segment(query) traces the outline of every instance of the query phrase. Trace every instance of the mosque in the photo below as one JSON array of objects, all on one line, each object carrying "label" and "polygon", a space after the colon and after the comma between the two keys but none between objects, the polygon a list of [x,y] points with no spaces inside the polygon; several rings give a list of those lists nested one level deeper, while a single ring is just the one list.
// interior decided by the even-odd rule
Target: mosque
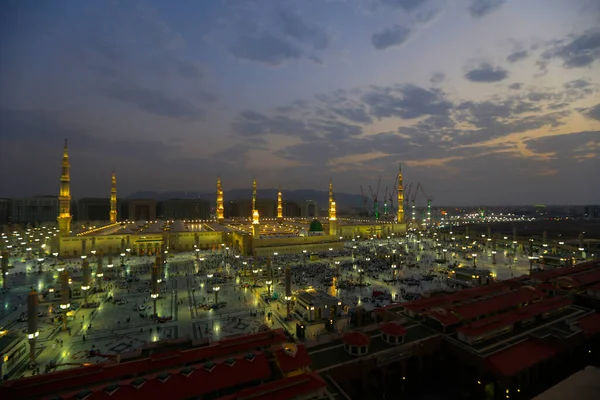
[{"label": "mosque", "polygon": [[113,171],[110,198],[110,219],[107,224],[79,232],[71,230],[70,164],[67,143],[65,139],[62,163],[62,169],[59,199],[58,233],[52,244],[52,252],[57,253],[63,258],[84,256],[97,253],[111,256],[156,255],[170,251],[221,250],[254,257],[264,257],[276,254],[296,254],[333,251],[342,248],[344,241],[354,238],[383,237],[405,233],[403,180],[401,168],[398,173],[397,198],[398,209],[395,221],[338,219],[332,181],[329,186],[328,217],[309,219],[283,217],[283,202],[281,190],[277,196],[277,218],[261,219],[257,205],[257,180],[253,181],[252,212],[247,218],[225,218],[224,192],[220,176],[217,180],[216,201],[216,216],[215,220],[139,221],[118,221],[116,175]]}]

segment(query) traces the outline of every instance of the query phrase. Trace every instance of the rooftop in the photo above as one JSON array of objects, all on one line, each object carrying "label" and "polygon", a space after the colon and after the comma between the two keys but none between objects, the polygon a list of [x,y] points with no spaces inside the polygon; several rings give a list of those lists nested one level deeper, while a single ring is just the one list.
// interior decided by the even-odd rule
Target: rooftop
[{"label": "rooftop", "polygon": [[510,377],[515,375],[521,371],[552,357],[559,353],[559,349],[555,346],[549,344],[540,340],[532,339],[527,339],[513,346],[499,352],[489,357],[486,361],[486,366],[494,372],[506,377]]}]

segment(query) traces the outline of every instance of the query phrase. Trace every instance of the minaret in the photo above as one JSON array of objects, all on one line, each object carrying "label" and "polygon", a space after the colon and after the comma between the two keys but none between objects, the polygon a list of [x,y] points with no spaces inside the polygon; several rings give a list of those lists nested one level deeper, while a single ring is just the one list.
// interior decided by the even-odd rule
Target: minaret
[{"label": "minaret", "polygon": [[113,170],[112,179],[111,193],[110,200],[110,223],[115,224],[117,221],[117,207],[116,186],[116,174]]},{"label": "minaret", "polygon": [[397,179],[398,179],[397,186],[397,223],[404,223],[404,203],[403,182],[403,178],[402,173],[401,166],[400,164]]},{"label": "minaret", "polygon": [[334,201],[332,183],[330,180],[329,199],[329,236],[337,236],[337,227],[336,206],[336,202]]},{"label": "minaret", "polygon": [[280,187],[278,191],[277,206],[277,218],[278,222],[282,222],[283,218],[283,214],[282,197],[281,189]]},{"label": "minaret", "polygon": [[333,192],[332,181],[330,177],[329,194],[329,209],[331,208],[331,204],[334,200],[333,196]]},{"label": "minaret", "polygon": [[256,201],[257,189],[256,178],[254,178],[253,182],[253,186],[252,205],[252,211],[253,213],[255,209],[256,211]]},{"label": "minaret", "polygon": [[70,204],[71,200],[70,191],[70,168],[67,139],[65,139],[64,152],[63,151],[62,168],[61,181],[59,199],[59,215],[57,221],[58,221],[59,233],[60,236],[70,236],[72,217],[70,211]]},{"label": "minaret", "polygon": [[217,221],[221,223],[224,219],[224,209],[223,196],[223,192],[220,177],[218,177],[217,188]]},{"label": "minaret", "polygon": [[253,236],[254,238],[258,238],[260,237],[259,216],[259,212],[256,207],[256,191],[257,193],[256,186],[256,179],[254,178],[253,186],[252,209],[252,230]]}]

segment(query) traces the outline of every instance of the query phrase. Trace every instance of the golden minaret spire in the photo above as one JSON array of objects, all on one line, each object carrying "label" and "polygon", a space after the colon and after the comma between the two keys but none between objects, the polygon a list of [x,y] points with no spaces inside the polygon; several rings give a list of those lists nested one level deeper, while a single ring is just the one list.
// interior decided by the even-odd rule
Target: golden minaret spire
[{"label": "golden minaret spire", "polygon": [[398,179],[397,186],[397,223],[404,223],[404,203],[403,182],[403,178],[402,173],[401,166],[400,164],[397,179]]},{"label": "golden minaret spire", "polygon": [[256,178],[254,178],[253,186],[252,207],[252,230],[253,238],[260,239],[259,212],[256,206],[257,199]]},{"label": "golden minaret spire", "polygon": [[70,211],[70,204],[71,200],[70,191],[70,165],[68,153],[68,143],[66,138],[63,151],[61,181],[59,199],[59,215],[57,220],[59,228],[59,236],[70,236],[71,224],[72,217]]},{"label": "golden minaret spire", "polygon": [[329,192],[329,209],[331,206],[331,204],[334,200],[333,195],[333,191],[332,180],[330,177]]},{"label": "golden minaret spire", "polygon": [[110,223],[114,223],[113,224],[117,222],[117,204],[116,177],[116,173],[113,169],[112,178],[111,188],[110,203]]},{"label": "golden minaret spire", "polygon": [[254,177],[253,183],[253,187],[252,204],[252,211],[256,210],[256,203],[257,189],[256,178]]},{"label": "golden minaret spire", "polygon": [[217,188],[217,221],[221,223],[224,219],[224,209],[223,196],[223,192],[221,183],[220,176],[218,177]]},{"label": "golden minaret spire", "polygon": [[256,178],[254,178],[253,185],[252,206],[252,224],[254,225],[258,225],[259,223],[259,212],[257,208],[257,189]]},{"label": "golden minaret spire", "polygon": [[282,194],[280,186],[278,191],[277,206],[277,218],[280,223],[283,219],[283,213],[282,198]]},{"label": "golden minaret spire", "polygon": [[336,207],[336,203],[334,199],[332,182],[330,179],[329,196],[329,235],[337,237],[337,224]]}]

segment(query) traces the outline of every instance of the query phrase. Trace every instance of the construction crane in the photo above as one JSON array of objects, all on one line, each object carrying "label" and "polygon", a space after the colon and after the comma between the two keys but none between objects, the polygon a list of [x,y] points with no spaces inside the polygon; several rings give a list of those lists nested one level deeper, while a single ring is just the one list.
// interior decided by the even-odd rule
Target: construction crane
[{"label": "construction crane", "polygon": [[370,185],[369,186],[369,187],[373,201],[373,214],[376,220],[380,219],[379,218],[378,201],[378,197],[381,180],[381,176],[380,175],[378,182],[377,188],[375,194],[373,191]]},{"label": "construction crane", "polygon": [[397,190],[397,184],[395,184],[393,189],[389,194],[389,201],[390,207],[389,205],[390,213],[395,216],[396,210],[394,207],[394,195],[396,194]]},{"label": "construction crane", "polygon": [[431,225],[432,221],[431,212],[431,202],[433,201],[433,197],[427,194],[423,186],[419,184],[422,193],[426,199],[427,201],[427,215],[426,219],[427,225]]},{"label": "construction crane", "polygon": [[364,211],[368,217],[368,215],[369,215],[367,207],[367,199],[364,193],[362,185],[360,185],[362,200],[363,198],[363,207]]},{"label": "construction crane", "polygon": [[408,186],[408,188],[406,192],[404,202],[405,202],[404,206],[405,210],[405,219],[408,219],[409,212],[411,212],[410,207],[410,196],[412,188],[412,181]]},{"label": "construction crane", "polygon": [[384,215],[387,219],[388,213],[388,187],[386,184],[384,199]]},{"label": "construction crane", "polygon": [[427,216],[423,215],[423,224],[427,225],[431,224],[431,202],[433,198],[427,194],[422,185],[418,183],[412,198],[411,200],[412,204],[412,223],[415,227],[417,226],[416,219],[416,211],[415,204],[417,196],[420,191],[425,198],[427,202]]}]

